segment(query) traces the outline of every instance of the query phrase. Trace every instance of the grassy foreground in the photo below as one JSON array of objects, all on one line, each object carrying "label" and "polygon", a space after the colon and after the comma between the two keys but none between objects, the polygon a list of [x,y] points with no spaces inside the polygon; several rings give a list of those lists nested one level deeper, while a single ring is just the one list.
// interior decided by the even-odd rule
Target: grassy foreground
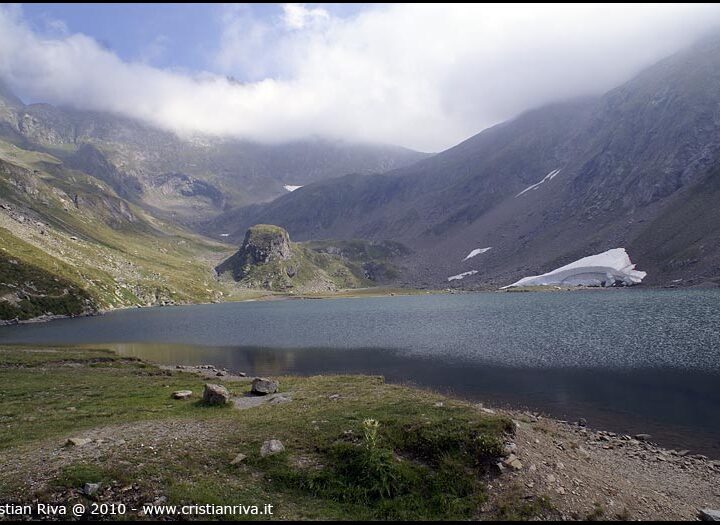
[{"label": "grassy foreground", "polygon": [[[417,519],[530,518],[544,510],[542,502],[510,501],[489,511],[482,508],[487,499],[486,486],[494,477],[494,465],[514,424],[507,418],[483,413],[470,404],[412,388],[387,384],[379,377],[354,376],[280,377],[281,391],[293,400],[246,409],[207,407],[200,402],[204,378],[188,372],[163,370],[144,362],[123,358],[104,350],[0,347],[0,501],[25,502],[35,500],[63,503],[101,501],[132,505],[159,501],[170,504],[274,505],[274,519]],[[263,440],[280,439],[286,448],[284,453],[262,458],[259,452]],[[250,389],[248,382],[225,382],[233,395],[241,396]],[[190,400],[174,401],[169,395],[180,388],[194,391]],[[92,497],[82,494],[83,485],[101,481],[102,489]],[[93,441],[80,447],[64,446],[69,437],[89,437]],[[248,456],[243,462],[230,464],[239,453]]]}]

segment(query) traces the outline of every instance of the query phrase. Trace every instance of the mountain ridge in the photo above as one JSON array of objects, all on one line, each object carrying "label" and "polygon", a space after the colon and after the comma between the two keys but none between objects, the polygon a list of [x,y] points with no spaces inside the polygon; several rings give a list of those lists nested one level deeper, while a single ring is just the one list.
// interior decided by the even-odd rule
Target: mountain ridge
[{"label": "mountain ridge", "polygon": [[[652,260],[647,283],[668,285],[680,279],[690,284],[718,278],[719,250],[709,248],[692,270],[678,271],[673,260],[690,246],[681,247],[664,263],[658,263],[641,236],[662,237],[662,232],[646,231],[651,224],[661,228],[663,213],[672,206],[683,206],[686,193],[703,184],[720,158],[720,95],[720,40],[716,36],[667,58],[639,73],[636,77],[601,96],[553,104],[527,112],[511,120],[488,129],[435,156],[382,175],[352,176],[313,184],[270,203],[229,212],[207,225],[207,232],[220,227],[231,232],[232,223],[241,231],[245,222],[270,222],[287,228],[295,238],[384,238],[405,242],[415,253],[408,260],[407,283],[416,286],[439,286],[449,277],[472,269],[477,273],[452,286],[481,288],[507,284],[527,275],[540,274],[587,255],[627,245],[634,261]],[[481,246],[494,246],[491,251],[469,261],[461,260],[470,250]],[[718,224],[708,208],[699,217],[712,225]]]}]

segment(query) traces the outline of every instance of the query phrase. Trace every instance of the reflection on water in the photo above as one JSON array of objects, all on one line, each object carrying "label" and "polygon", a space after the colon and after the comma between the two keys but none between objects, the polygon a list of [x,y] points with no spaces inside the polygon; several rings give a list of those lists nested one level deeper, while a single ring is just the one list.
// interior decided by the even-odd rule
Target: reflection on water
[{"label": "reflection on water", "polygon": [[591,426],[628,434],[649,433],[658,441],[669,447],[687,448],[720,458],[720,420],[717,416],[720,405],[720,391],[717,374],[693,371],[679,372],[673,369],[651,369],[624,371],[611,369],[554,368],[541,370],[483,364],[455,363],[436,358],[410,357],[394,350],[364,349],[328,349],[310,348],[288,349],[249,347],[209,347],[194,345],[149,344],[116,344],[107,346],[124,355],[139,357],[163,364],[209,364],[252,375],[303,375],[356,373],[382,375],[389,381],[412,384],[468,399],[486,402],[500,406],[527,407],[570,421],[585,417]]}]

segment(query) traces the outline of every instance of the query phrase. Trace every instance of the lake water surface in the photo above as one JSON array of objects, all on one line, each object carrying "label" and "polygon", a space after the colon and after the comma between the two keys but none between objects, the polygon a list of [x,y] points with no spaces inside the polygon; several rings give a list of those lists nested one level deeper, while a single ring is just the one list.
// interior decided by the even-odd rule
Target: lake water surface
[{"label": "lake water surface", "polygon": [[720,293],[712,290],[642,290],[635,289],[553,293],[494,293],[232,303],[115,311],[102,316],[0,328],[0,344],[92,344],[112,347],[121,353],[167,364],[209,364],[258,375],[345,373],[381,374],[391,381],[412,383],[491,404],[525,407],[568,420],[587,418],[589,426],[627,433],[649,433],[663,445],[693,450],[720,458]]}]

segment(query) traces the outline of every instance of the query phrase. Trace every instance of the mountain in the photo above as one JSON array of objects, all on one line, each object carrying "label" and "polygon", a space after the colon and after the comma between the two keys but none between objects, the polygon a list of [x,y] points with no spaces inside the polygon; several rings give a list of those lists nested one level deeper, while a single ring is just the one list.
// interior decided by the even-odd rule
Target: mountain
[{"label": "mountain", "polygon": [[135,120],[111,114],[38,104],[26,105],[5,86],[0,83],[0,138],[22,148],[46,152],[60,159],[68,166],[88,173],[106,182],[119,194],[159,216],[187,224],[214,216],[228,208],[271,200],[295,187],[353,172],[370,173],[385,171],[410,164],[429,155],[396,146],[354,143],[316,138],[287,143],[261,144],[250,141],[203,136],[181,137]]},{"label": "mountain", "polygon": [[[716,199],[720,144],[720,38],[713,37],[664,60],[602,96],[554,104],[531,111],[485,131],[448,150],[414,164],[379,175],[354,174],[309,185],[269,203],[230,210],[205,226],[208,232],[224,231],[236,239],[249,223],[268,222],[285,227],[297,239],[393,239],[407,244],[414,252],[404,258],[404,284],[419,286],[447,285],[450,276],[472,271],[476,273],[451,281],[453,286],[480,288],[508,284],[528,275],[538,275],[583,257],[618,247],[626,248],[637,268],[648,272],[647,284],[696,284],[720,278],[719,218]],[[480,255],[465,259],[472,249],[491,247]]]}]

